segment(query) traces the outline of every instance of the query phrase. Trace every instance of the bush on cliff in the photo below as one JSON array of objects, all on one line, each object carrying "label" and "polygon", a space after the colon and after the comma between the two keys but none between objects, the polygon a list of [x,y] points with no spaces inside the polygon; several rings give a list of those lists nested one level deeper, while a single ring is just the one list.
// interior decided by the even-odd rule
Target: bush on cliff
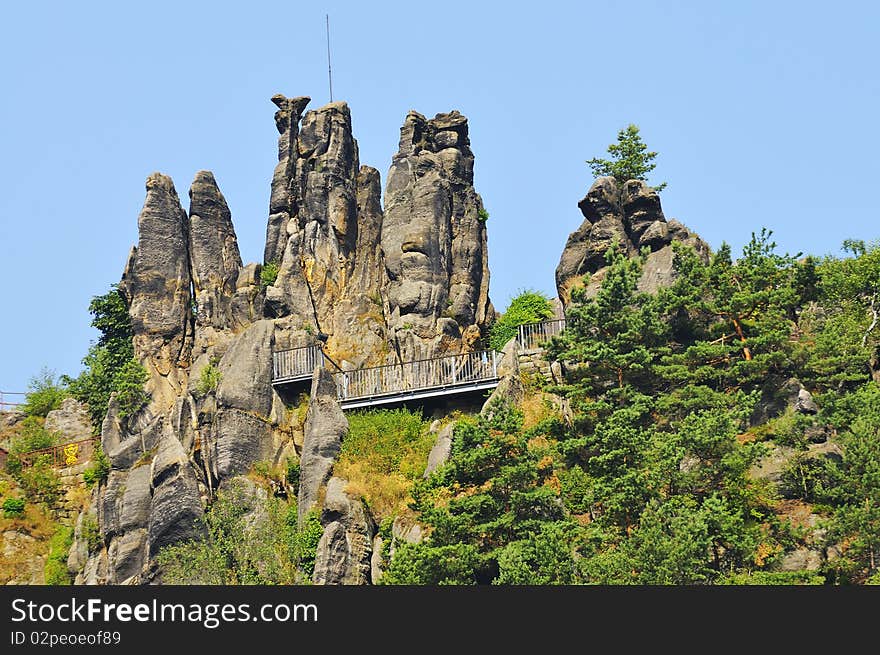
[{"label": "bush on cliff", "polygon": [[533,290],[522,290],[511,301],[506,311],[494,324],[491,329],[489,340],[490,347],[500,351],[510,339],[514,338],[520,325],[548,320],[553,317],[553,307],[549,298],[543,293]]}]

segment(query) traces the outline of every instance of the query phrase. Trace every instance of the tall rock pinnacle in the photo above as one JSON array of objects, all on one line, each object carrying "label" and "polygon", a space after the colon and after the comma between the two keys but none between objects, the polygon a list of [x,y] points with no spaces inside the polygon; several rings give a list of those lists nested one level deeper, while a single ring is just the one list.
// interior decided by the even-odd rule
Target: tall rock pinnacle
[{"label": "tall rock pinnacle", "polygon": [[388,292],[391,313],[390,322],[404,360],[458,350],[465,341],[479,336],[486,326],[491,306],[488,295],[489,280],[485,217],[482,200],[473,187],[473,155],[469,146],[467,119],[455,110],[430,120],[412,110],[401,129],[399,151],[393,158],[387,181],[382,239],[386,267],[390,281]]},{"label": "tall rock pinnacle", "polygon": [[189,218],[182,208],[172,180],[163,174],[155,173],[146,178],[147,197],[138,219],[139,240],[137,247],[132,249],[120,286],[127,297],[132,324],[135,355],[145,366],[153,379],[154,385],[161,386],[160,380],[165,379],[172,389],[177,389],[180,383],[178,373],[181,368],[188,366],[193,335],[191,280],[189,257]]},{"label": "tall rock pinnacle", "polygon": [[234,327],[230,303],[236,291],[236,284],[242,264],[230,211],[212,173],[208,171],[199,171],[196,175],[190,190],[189,238],[191,261],[191,269],[196,305],[196,324],[221,329]]}]

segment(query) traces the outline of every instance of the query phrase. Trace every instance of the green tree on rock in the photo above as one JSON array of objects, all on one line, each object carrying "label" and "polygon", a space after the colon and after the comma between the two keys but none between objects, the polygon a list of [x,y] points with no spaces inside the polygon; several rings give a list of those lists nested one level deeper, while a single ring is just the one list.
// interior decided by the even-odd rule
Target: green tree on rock
[{"label": "green tree on rock", "polygon": [[[611,176],[620,184],[632,179],[647,181],[647,175],[657,166],[653,161],[659,153],[652,151],[648,151],[647,146],[641,139],[639,127],[634,124],[629,124],[626,128],[619,130],[616,143],[608,146],[608,152],[612,159],[593,158],[586,161],[591,168],[594,176]],[[654,188],[658,192],[662,190],[668,185],[664,182]]]}]

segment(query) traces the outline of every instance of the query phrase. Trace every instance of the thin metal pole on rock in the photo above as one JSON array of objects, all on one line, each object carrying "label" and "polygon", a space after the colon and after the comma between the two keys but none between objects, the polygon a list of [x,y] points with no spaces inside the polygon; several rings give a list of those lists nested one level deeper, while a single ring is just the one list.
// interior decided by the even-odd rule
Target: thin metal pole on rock
[{"label": "thin metal pole on rock", "polygon": [[328,65],[328,74],[329,86],[330,102],[333,103],[332,80],[331,60],[330,47],[329,14],[325,14],[326,22],[327,49]]}]

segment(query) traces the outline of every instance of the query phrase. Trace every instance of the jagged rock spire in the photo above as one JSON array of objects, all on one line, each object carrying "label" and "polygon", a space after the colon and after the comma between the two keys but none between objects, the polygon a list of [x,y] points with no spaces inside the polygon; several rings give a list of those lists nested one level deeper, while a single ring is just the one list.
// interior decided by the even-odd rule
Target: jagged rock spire
[{"label": "jagged rock spire", "polygon": [[411,110],[401,130],[399,151],[393,158],[386,185],[382,243],[390,283],[388,289],[392,327],[404,358],[423,357],[461,348],[462,340],[482,332],[492,311],[488,295],[489,278],[485,215],[481,199],[473,187],[474,156],[470,149],[467,119],[456,111],[439,115],[430,120]]}]

